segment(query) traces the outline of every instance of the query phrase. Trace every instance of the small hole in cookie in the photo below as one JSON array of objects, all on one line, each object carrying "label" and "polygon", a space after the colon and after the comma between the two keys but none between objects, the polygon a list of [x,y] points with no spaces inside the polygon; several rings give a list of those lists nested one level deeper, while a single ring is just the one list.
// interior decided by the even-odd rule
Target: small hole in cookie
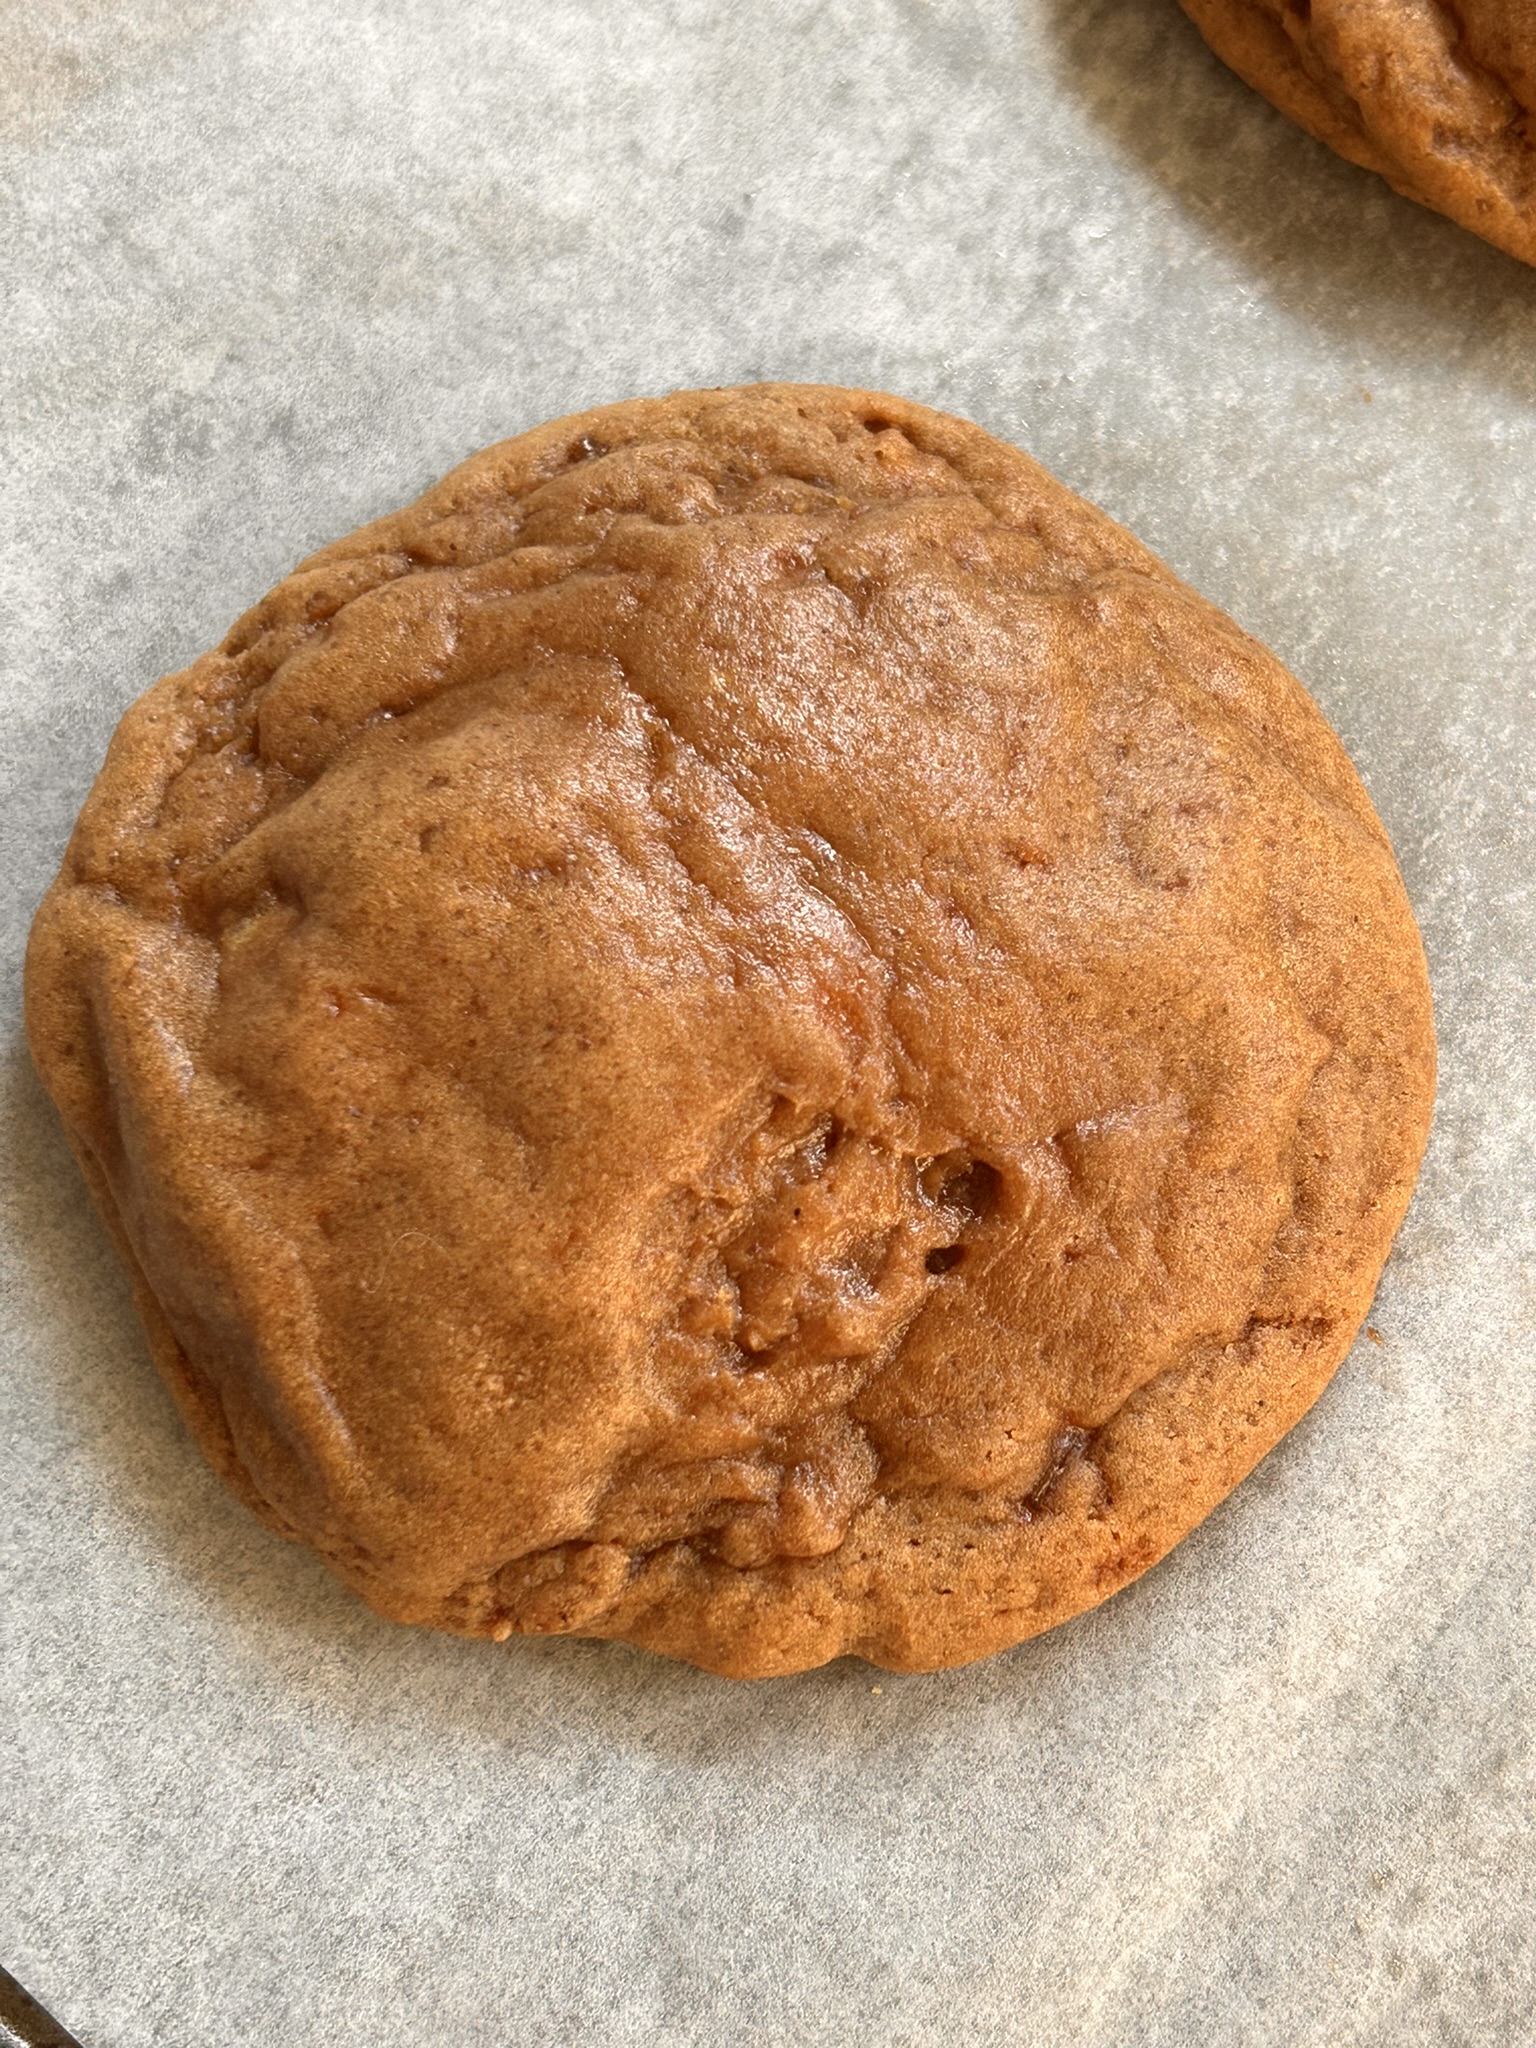
[{"label": "small hole in cookie", "polygon": [[930,1274],[941,1275],[950,1271],[960,1263],[964,1255],[963,1248],[958,1245],[939,1246],[929,1251],[925,1261],[926,1269]]},{"label": "small hole in cookie", "polygon": [[890,430],[894,424],[889,418],[879,414],[875,414],[864,418],[863,425],[869,433],[876,434]]},{"label": "small hole in cookie", "polygon": [[994,1168],[983,1160],[975,1160],[946,1176],[940,1188],[938,1199],[941,1206],[958,1209],[974,1221],[987,1216],[995,1206],[998,1189],[998,1174]]},{"label": "small hole in cookie", "polygon": [[569,461],[573,464],[595,459],[609,452],[607,444],[588,436],[583,435],[573,444],[568,454]]}]

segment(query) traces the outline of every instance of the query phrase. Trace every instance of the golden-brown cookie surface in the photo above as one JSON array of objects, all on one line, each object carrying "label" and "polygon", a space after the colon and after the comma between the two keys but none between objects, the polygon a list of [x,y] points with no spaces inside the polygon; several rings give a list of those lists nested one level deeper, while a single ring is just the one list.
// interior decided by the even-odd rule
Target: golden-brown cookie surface
[{"label": "golden-brown cookie surface", "polygon": [[1180,0],[1215,51],[1245,80],[1306,129],[1352,161],[1377,172],[1401,193],[1439,211],[1527,263],[1536,263],[1536,0],[1342,0]]},{"label": "golden-brown cookie surface", "polygon": [[817,387],[761,386],[605,407],[485,450],[409,508],[310,558],[194,667],[157,685],[126,714],[32,936],[27,1015],[35,1056],[130,1268],[160,1366],[215,1467],[273,1525],[307,1540],[383,1613],[477,1633],[560,1631],[623,1637],[737,1675],[796,1670],[850,1650],[899,1669],[950,1665],[1017,1641],[1105,1596],[1167,1551],[1313,1401],[1355,1334],[1412,1186],[1431,1108],[1433,1045],[1422,953],[1387,841],[1339,744],[1297,682],[1113,524],[982,430],[898,399]]}]

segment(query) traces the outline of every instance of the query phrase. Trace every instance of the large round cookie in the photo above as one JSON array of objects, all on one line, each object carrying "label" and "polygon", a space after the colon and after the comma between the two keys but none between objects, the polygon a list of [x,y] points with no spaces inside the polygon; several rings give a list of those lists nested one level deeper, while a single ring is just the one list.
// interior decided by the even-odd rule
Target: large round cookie
[{"label": "large round cookie", "polygon": [[1409,1196],[1431,1111],[1433,1042],[1422,951],[1386,837],[1331,729],[1281,665],[1027,457],[972,426],[885,395],[772,385],[621,404],[557,422],[475,456],[414,505],[311,557],[193,667],[158,684],[126,714],[32,935],[28,1019],[36,1059],[130,1269],[158,1361],[206,1455],[268,1523],[308,1541],[382,1613],[468,1632],[622,1636],[735,1676],[792,1671],[850,1651],[900,1670],[948,1666],[1020,1640],[1114,1592],[1192,1528],[1311,1404],[1353,1339]]},{"label": "large round cookie", "polygon": [[1401,193],[1441,212],[1527,263],[1536,263],[1536,0],[1367,0],[1180,0],[1215,51],[1245,80],[1292,118],[1350,160],[1380,174]]}]

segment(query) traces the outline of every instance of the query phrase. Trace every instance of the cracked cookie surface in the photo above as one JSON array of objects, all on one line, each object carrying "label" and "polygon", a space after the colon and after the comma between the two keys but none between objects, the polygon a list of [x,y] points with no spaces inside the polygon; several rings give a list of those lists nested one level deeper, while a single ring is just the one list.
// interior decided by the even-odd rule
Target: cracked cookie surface
[{"label": "cracked cookie surface", "polygon": [[1536,0],[1180,0],[1211,46],[1241,77],[1311,133],[1352,161],[1380,174],[1399,192],[1453,219],[1526,263],[1536,263]]},{"label": "cracked cookie surface", "polygon": [[126,714],[32,934],[26,991],[33,1052],[131,1272],[158,1363],[215,1468],[271,1525],[309,1542],[382,1613],[472,1633],[565,1632],[626,1638],[736,1676],[798,1670],[848,1651],[903,1670],[951,1665],[1013,1643],[1103,1598],[1163,1554],[1252,1467],[1319,1393],[1362,1321],[1416,1171],[1431,1108],[1433,1044],[1422,951],[1386,838],[1339,744],[1299,683],[1111,522],[987,433],[897,398],[818,387],[762,386],[632,402],[560,421],[474,456],[416,504],[311,557],[193,667],[158,684]]}]

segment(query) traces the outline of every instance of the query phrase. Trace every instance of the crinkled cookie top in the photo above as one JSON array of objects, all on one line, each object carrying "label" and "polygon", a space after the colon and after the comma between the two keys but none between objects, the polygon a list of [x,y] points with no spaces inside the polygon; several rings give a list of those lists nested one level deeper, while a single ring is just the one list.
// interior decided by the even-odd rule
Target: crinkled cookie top
[{"label": "crinkled cookie top", "polygon": [[1402,194],[1440,211],[1526,263],[1536,263],[1536,0],[1285,0],[1180,0],[1216,53],[1277,107],[1350,160],[1379,173]]},{"label": "crinkled cookie top", "polygon": [[1109,521],[984,431],[892,397],[769,385],[616,405],[545,427],[476,455],[413,506],[310,558],[193,667],[156,685],[125,717],[33,934],[27,994],[35,1055],[131,1269],[159,1363],[217,1469],[275,1526],[305,1539],[382,1612],[474,1633],[561,1631],[625,1637],[736,1675],[800,1669],[849,1650],[901,1669],[953,1664],[1020,1639],[1103,1597],[1163,1553],[1242,1476],[1315,1396],[1354,1336],[1411,1187],[1428,1120],[1434,1058],[1422,953],[1386,839],[1337,741],[1297,682]]}]

